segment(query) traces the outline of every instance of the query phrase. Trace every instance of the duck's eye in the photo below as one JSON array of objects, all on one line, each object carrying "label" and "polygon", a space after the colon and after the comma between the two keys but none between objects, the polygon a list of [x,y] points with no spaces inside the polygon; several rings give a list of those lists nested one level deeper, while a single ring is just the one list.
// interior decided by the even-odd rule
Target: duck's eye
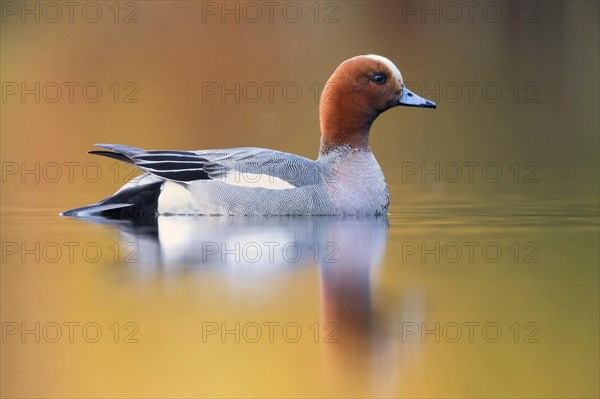
[{"label": "duck's eye", "polygon": [[386,82],[386,77],[385,75],[381,73],[376,73],[378,74],[374,75],[372,80],[377,84],[380,85]]}]

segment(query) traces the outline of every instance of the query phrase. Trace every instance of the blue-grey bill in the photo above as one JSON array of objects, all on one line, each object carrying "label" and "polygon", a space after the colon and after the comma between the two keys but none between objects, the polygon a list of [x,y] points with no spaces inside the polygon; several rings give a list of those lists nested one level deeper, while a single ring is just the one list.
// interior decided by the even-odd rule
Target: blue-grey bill
[{"label": "blue-grey bill", "polygon": [[417,95],[405,87],[404,87],[400,98],[398,102],[400,105],[409,106],[429,108],[436,108],[436,103],[421,97]]}]

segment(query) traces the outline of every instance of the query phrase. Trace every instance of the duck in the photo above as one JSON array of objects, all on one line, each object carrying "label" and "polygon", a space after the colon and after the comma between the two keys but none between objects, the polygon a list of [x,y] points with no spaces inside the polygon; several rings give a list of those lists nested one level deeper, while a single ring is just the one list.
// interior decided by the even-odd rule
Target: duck
[{"label": "duck", "polygon": [[101,216],[119,219],[136,219],[161,215],[224,215],[233,216],[264,215],[296,216],[309,215],[343,215],[368,216],[387,215],[390,203],[389,191],[382,171],[370,148],[369,141],[372,124],[380,114],[392,108],[403,106],[436,109],[435,102],[422,98],[407,88],[399,70],[389,59],[378,55],[371,54],[356,56],[342,62],[327,81],[321,94],[319,104],[319,114],[321,135],[319,152],[316,160],[276,150],[251,147],[191,151],[171,150],[145,150],[132,146],[113,144],[95,144],[99,149],[88,153],[119,160],[133,165],[144,173],[132,179],[112,195],[96,203],[66,211],[60,215],[79,217]]}]

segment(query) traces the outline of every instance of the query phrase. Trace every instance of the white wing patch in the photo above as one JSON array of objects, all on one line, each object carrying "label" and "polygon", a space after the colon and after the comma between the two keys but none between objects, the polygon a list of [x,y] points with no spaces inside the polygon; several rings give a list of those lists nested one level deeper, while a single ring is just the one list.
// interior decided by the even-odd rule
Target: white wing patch
[{"label": "white wing patch", "polygon": [[244,173],[239,171],[228,171],[223,175],[216,179],[217,180],[232,185],[244,187],[274,189],[279,190],[295,188],[296,186],[280,178],[265,174]]}]

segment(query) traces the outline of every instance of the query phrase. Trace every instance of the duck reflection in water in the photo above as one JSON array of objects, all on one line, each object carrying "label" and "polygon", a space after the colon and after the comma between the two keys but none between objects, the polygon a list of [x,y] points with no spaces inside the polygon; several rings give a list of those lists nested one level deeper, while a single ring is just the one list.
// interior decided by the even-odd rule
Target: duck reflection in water
[{"label": "duck reflection in water", "polygon": [[[377,283],[388,235],[389,221],[387,216],[363,218],[355,217],[249,217],[160,216],[140,221],[127,221],[95,218],[91,221],[117,226],[121,233],[123,243],[134,243],[139,249],[139,262],[131,265],[142,274],[150,273],[173,274],[209,270],[226,274],[234,295],[246,297],[249,302],[253,296],[270,296],[269,291],[277,291],[278,278],[289,278],[289,271],[318,266],[320,276],[320,309],[321,343],[328,334],[334,343],[323,345],[322,358],[323,371],[332,378],[347,379],[344,370],[354,372],[361,370],[375,376],[370,383],[381,387],[381,379],[393,384],[388,373],[396,362],[389,358],[397,355],[397,342],[386,335],[382,320],[373,301],[373,282]],[[319,295],[316,291],[305,295]]]}]

